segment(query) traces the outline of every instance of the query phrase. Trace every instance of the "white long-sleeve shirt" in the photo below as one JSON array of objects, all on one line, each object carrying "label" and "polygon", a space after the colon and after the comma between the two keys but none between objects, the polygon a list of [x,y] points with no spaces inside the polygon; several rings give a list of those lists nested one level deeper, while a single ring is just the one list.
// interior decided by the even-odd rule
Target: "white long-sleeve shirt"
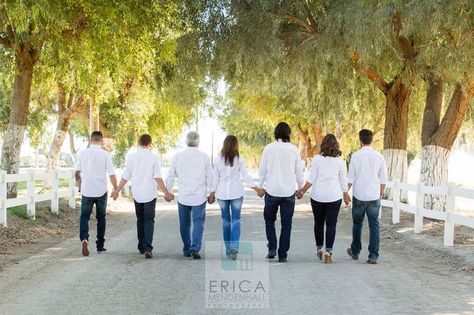
[{"label": "white long-sleeve shirt", "polygon": [[259,187],[264,188],[270,196],[283,197],[288,197],[294,195],[296,190],[302,188],[304,182],[303,167],[299,151],[297,147],[290,143],[279,140],[267,145],[263,151],[259,169]]},{"label": "white long-sleeve shirt", "polygon": [[244,158],[240,156],[236,156],[233,162],[233,166],[227,165],[226,166],[224,157],[220,155],[215,159],[213,174],[213,184],[211,190],[216,192],[216,198],[223,200],[231,200],[241,198],[244,193],[243,181],[248,188],[254,186],[252,177],[249,174],[246,168]]},{"label": "white long-sleeve shirt", "polygon": [[380,199],[380,184],[386,184],[387,180],[386,164],[383,155],[371,147],[369,146],[364,146],[352,155],[350,163],[348,180],[353,186],[353,196],[359,200],[364,201],[371,201]]},{"label": "white long-sleeve shirt", "polygon": [[347,175],[347,170],[345,161],[339,157],[328,157],[317,155],[312,160],[311,171],[307,181],[312,184],[311,198],[316,201],[321,202],[333,202],[341,199],[343,192],[347,192],[348,188]]},{"label": "white long-sleeve shirt", "polygon": [[158,197],[156,179],[161,177],[161,161],[159,156],[154,154],[147,148],[138,148],[135,152],[129,155],[126,163],[126,167],[121,177],[126,180],[131,180],[131,185],[133,197],[134,200],[139,203],[147,203]]},{"label": "white long-sleeve shirt", "polygon": [[172,188],[177,177],[179,190],[178,197],[178,202],[184,205],[191,206],[197,206],[207,202],[208,191],[210,191],[212,183],[212,169],[209,156],[203,152],[194,147],[188,147],[188,148],[176,154],[173,158],[172,163],[167,175],[166,184],[168,189],[172,189]]},{"label": "white long-sleeve shirt", "polygon": [[81,172],[81,195],[88,197],[102,197],[107,191],[107,175],[114,175],[114,170],[110,153],[105,150],[99,145],[90,144],[90,147],[79,153],[78,158],[75,164],[75,170]]}]

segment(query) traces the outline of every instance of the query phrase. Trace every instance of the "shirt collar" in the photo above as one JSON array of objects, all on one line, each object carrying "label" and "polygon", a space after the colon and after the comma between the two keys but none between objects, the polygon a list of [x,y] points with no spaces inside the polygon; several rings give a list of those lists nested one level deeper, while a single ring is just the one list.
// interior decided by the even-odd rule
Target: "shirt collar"
[{"label": "shirt collar", "polygon": [[100,149],[103,147],[101,145],[95,144],[90,144],[90,148]]}]

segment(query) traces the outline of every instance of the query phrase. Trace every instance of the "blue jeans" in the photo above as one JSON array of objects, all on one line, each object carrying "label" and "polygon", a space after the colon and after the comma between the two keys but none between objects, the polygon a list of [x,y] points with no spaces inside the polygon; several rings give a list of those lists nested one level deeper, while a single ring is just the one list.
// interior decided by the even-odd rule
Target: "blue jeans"
[{"label": "blue jeans", "polygon": [[[193,251],[199,252],[201,248],[202,244],[202,240],[204,228],[205,218],[205,212],[206,202],[200,205],[196,206],[190,206],[184,205],[178,202],[178,207],[180,226],[180,232],[183,243],[183,253],[186,255],[190,254]],[[191,217],[192,219],[193,227],[191,240]]]},{"label": "blue jeans", "polygon": [[243,201],[243,197],[239,197],[241,198],[230,200],[225,200],[217,199],[218,202],[221,209],[221,213],[223,229],[223,237],[226,249],[226,254],[230,255],[233,249],[238,252],[239,248],[240,232],[240,223],[241,209]]},{"label": "blue jeans", "polygon": [[352,233],[353,235],[353,240],[351,246],[352,253],[358,256],[362,249],[361,236],[364,218],[367,215],[370,233],[368,251],[369,249],[369,259],[377,260],[379,256],[379,241],[380,243],[379,225],[380,199],[371,201],[360,201],[354,197],[352,203],[353,203],[352,207],[353,229]]},{"label": "blue jeans", "polygon": [[153,249],[152,242],[153,242],[155,210],[156,202],[156,198],[151,201],[146,203],[139,203],[134,200],[137,222],[138,251],[142,252],[151,252]]},{"label": "blue jeans", "polygon": [[98,249],[103,248],[105,240],[106,218],[107,196],[107,193],[100,197],[90,197],[82,196],[81,201],[80,229],[80,241],[89,240],[89,222],[92,211],[94,204],[96,205],[97,234],[97,238],[96,245]]},{"label": "blue jeans", "polygon": [[268,242],[268,250],[275,252],[277,249],[277,238],[275,228],[275,223],[278,210],[280,210],[281,226],[281,230],[279,242],[278,255],[279,258],[287,258],[287,253],[290,247],[290,241],[292,225],[292,218],[294,213],[295,203],[295,195],[287,197],[278,197],[272,196],[267,193],[265,196],[264,217],[265,220],[266,234]]}]

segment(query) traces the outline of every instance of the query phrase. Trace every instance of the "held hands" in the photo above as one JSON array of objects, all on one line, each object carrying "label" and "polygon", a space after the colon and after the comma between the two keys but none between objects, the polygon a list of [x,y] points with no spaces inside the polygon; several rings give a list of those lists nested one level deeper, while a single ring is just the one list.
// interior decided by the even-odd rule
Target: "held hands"
[{"label": "held hands", "polygon": [[215,201],[215,192],[211,192],[207,199],[207,200],[209,204],[213,204]]},{"label": "held hands", "polygon": [[305,193],[306,192],[302,189],[301,189],[297,191],[296,190],[296,195],[297,199],[302,199]]},{"label": "held hands", "polygon": [[175,198],[174,194],[170,193],[171,192],[166,192],[164,198],[167,202],[171,202]]},{"label": "held hands", "polygon": [[115,202],[116,199],[117,200],[118,197],[120,192],[117,188],[115,188],[111,195],[111,196]]},{"label": "held hands", "polygon": [[349,205],[351,202],[351,198],[347,192],[345,192],[343,196],[344,203],[347,205]]},{"label": "held hands", "polygon": [[266,193],[265,189],[257,187],[255,187],[253,188],[259,197],[262,198]]}]

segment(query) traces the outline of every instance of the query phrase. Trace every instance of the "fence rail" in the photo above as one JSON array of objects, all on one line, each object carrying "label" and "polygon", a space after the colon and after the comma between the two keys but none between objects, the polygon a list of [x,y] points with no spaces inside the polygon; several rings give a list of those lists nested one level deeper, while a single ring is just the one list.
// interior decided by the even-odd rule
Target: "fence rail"
[{"label": "fence rail", "polygon": [[[424,186],[422,183],[414,184],[402,183],[396,180],[387,184],[387,188],[392,188],[393,192],[393,200],[382,200],[382,206],[392,208],[392,221],[395,225],[400,222],[400,211],[403,211],[414,214],[414,233],[421,233],[423,226],[423,217],[444,221],[444,246],[454,246],[454,224],[462,225],[467,227],[474,228],[474,217],[467,216],[454,213],[456,210],[456,197],[465,198],[474,200],[474,190],[457,187],[454,183],[450,183],[445,187]],[[446,199],[445,211],[442,211],[424,208],[424,198],[426,194],[444,195]],[[416,200],[415,205],[405,203],[400,200],[401,191],[416,192]]]},{"label": "fence rail", "polygon": [[[0,171],[0,225],[7,226],[7,209],[13,207],[27,205],[27,216],[34,220],[36,213],[36,203],[46,201],[51,201],[51,212],[57,214],[59,210],[59,198],[68,198],[69,206],[75,208],[75,201],[76,193],[74,171],[71,169],[60,169],[46,172],[38,172],[34,170],[29,170],[25,173],[15,174],[8,174],[4,171]],[[7,198],[7,185],[10,183],[18,183],[20,182],[26,182],[26,194],[15,198]],[[36,193],[35,184],[38,181],[49,181],[51,184],[51,189],[40,193]],[[64,188],[60,187],[60,180],[67,179],[68,185]]]}]

